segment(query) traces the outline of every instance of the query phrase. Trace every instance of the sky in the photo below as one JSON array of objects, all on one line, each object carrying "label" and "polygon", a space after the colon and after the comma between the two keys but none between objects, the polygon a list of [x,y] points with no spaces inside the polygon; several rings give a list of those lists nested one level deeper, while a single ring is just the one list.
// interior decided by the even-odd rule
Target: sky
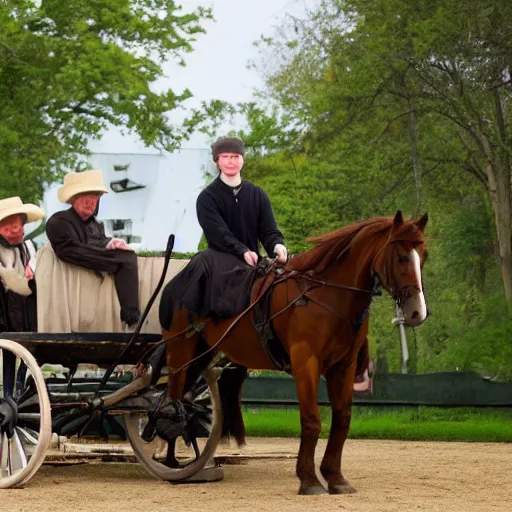
[{"label": "sky", "polygon": [[[247,69],[247,62],[257,57],[257,49],[252,45],[262,34],[269,36],[287,13],[298,16],[304,13],[306,6],[313,6],[316,0],[182,0],[183,11],[193,10],[199,5],[213,8],[213,13],[216,21],[205,23],[206,34],[199,35],[192,53],[184,55],[187,64],[185,68],[169,63],[164,66],[165,78],[158,81],[155,85],[157,90],[170,87],[177,93],[188,87],[195,97],[187,102],[192,108],[198,106],[203,101],[218,99],[233,103],[250,101],[253,95],[253,91],[263,85],[262,79],[257,71]],[[112,128],[106,132],[100,141],[91,141],[90,150],[97,153],[128,153],[154,153],[155,149],[145,148],[136,135],[123,136],[118,129]],[[182,147],[195,148],[209,148],[210,142],[204,134],[196,134]],[[227,128],[241,129],[241,125]]]}]

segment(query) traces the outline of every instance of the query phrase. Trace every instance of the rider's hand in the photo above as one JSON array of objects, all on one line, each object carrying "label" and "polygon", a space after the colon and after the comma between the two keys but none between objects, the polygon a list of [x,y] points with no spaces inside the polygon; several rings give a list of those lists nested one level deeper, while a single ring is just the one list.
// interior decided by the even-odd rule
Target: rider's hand
[{"label": "rider's hand", "polygon": [[124,239],[112,238],[109,242],[106,247],[109,250],[119,249],[122,250],[131,250]]},{"label": "rider's hand", "polygon": [[288,255],[288,254],[287,250],[285,246],[281,244],[276,244],[274,248],[274,252],[276,256],[276,260],[281,263],[286,263]]},{"label": "rider's hand", "polygon": [[249,250],[244,253],[244,259],[247,264],[251,266],[253,266],[257,265],[258,261],[258,255],[254,252]]}]

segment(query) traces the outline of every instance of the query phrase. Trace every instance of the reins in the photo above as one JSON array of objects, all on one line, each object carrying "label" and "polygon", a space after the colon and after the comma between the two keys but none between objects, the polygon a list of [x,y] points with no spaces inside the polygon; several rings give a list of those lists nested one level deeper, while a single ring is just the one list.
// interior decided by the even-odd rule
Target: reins
[{"label": "reins", "polygon": [[[271,283],[266,293],[270,293],[277,285],[292,279],[303,279],[315,284],[317,286],[310,286],[291,301],[283,308],[270,317],[268,323],[281,315],[300,300],[305,298],[310,301],[315,303],[344,320],[349,321],[351,319],[346,318],[307,295],[312,290],[322,287],[331,287],[354,292],[360,292],[373,296],[377,294],[378,284],[371,290],[330,282],[316,278],[305,272],[299,272],[291,269],[287,274]],[[214,350],[223,342],[228,334],[238,323],[243,317],[255,307],[262,297],[258,296],[247,308],[237,315],[216,343],[210,347],[204,352],[176,369],[172,369],[172,373],[176,374]],[[192,326],[186,329],[188,331],[192,330]],[[170,339],[162,341],[171,341],[171,337]],[[174,338],[182,333],[178,333]]]}]

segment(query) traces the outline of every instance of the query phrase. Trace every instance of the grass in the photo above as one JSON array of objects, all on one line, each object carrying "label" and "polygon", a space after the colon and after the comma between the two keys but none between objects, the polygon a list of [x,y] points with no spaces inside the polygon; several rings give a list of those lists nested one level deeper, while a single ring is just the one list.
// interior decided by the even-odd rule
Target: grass
[{"label": "grass", "polygon": [[[353,439],[380,439],[430,441],[498,442],[512,442],[512,410],[463,408],[444,409],[423,407],[415,408],[402,408],[394,410],[374,407],[354,407],[349,435]],[[295,408],[268,408],[244,407],[244,413],[247,435],[263,437],[298,437],[300,433],[299,411]],[[327,438],[330,426],[330,408],[321,407],[322,429],[321,438]]]}]

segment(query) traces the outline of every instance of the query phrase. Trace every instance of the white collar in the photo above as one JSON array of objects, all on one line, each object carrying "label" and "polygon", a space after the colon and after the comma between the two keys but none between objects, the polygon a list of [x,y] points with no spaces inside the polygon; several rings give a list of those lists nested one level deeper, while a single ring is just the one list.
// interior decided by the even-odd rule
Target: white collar
[{"label": "white collar", "polygon": [[236,176],[227,176],[221,172],[220,174],[220,178],[222,182],[231,187],[237,187],[241,184],[242,180],[239,172]]}]

